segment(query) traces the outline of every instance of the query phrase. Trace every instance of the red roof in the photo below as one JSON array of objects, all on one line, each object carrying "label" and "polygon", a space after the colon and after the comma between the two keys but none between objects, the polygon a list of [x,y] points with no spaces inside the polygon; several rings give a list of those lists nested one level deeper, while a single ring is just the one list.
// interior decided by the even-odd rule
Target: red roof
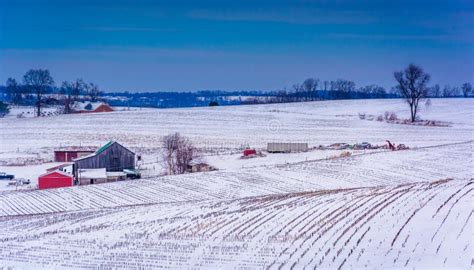
[{"label": "red roof", "polygon": [[56,173],[61,175],[63,176],[72,177],[70,178],[74,177],[70,174],[60,171],[53,171],[51,172],[47,172],[39,176],[40,177],[51,176]]}]

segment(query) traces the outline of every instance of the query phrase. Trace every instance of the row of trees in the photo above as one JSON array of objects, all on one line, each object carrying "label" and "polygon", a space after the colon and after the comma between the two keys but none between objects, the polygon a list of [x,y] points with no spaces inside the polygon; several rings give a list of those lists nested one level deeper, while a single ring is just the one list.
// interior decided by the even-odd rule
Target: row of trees
[{"label": "row of trees", "polygon": [[[41,115],[41,109],[43,106],[53,102],[58,102],[64,106],[63,113],[70,113],[72,104],[79,99],[80,95],[85,96],[92,101],[97,101],[101,94],[101,92],[98,86],[92,82],[86,83],[81,79],[77,79],[74,81],[66,81],[62,82],[59,88],[55,87],[55,82],[48,69],[32,69],[27,71],[23,77],[21,83],[13,78],[7,78],[5,91],[10,103],[18,105],[30,103],[32,101],[36,108],[37,117]],[[48,96],[48,94],[58,94],[60,100],[57,100]]]},{"label": "row of trees", "polygon": [[[374,84],[357,88],[355,82],[350,80],[340,79],[332,81],[323,81],[313,78],[308,78],[301,83],[295,84],[292,86],[290,90],[284,89],[278,92],[277,97],[279,102],[309,101],[314,100],[341,99],[377,98],[382,98],[401,97],[400,92],[395,88],[391,89],[391,91],[387,91],[384,87]],[[471,95],[472,91],[472,87],[470,83],[465,83],[460,87],[454,87],[447,85],[441,88],[439,84],[426,88],[426,93],[427,97],[458,97],[462,96],[467,97]]]},{"label": "row of trees", "polygon": [[460,87],[445,85],[442,89],[439,84],[435,84],[434,86],[429,88],[427,93],[429,97],[460,97],[458,96],[468,97],[471,95],[472,91],[472,85],[469,83],[465,83]]},{"label": "row of trees", "polygon": [[330,81],[313,78],[309,78],[300,83],[295,84],[289,89],[285,88],[265,97],[258,97],[242,102],[247,104],[264,103],[275,103],[296,102],[307,101],[324,100],[347,99],[387,98],[397,97],[394,93],[389,93],[381,86],[374,84],[358,88],[356,86],[355,82],[349,80],[341,79]]},{"label": "row of trees", "polygon": [[374,84],[359,88],[356,88],[356,83],[350,80],[340,79],[330,81],[313,78],[309,78],[300,83],[294,84],[289,91],[286,89],[280,91],[279,96],[296,97],[305,98],[308,100],[335,99],[354,98],[383,98],[387,96],[386,90],[382,87]]}]

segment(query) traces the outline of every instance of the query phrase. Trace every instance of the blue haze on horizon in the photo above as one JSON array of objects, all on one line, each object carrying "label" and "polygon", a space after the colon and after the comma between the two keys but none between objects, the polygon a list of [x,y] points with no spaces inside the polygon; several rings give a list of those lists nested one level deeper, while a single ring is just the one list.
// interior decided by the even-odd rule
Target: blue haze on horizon
[{"label": "blue haze on horizon", "polygon": [[133,1],[128,0],[106,1],[80,0],[76,1],[44,0],[0,1],[0,85],[9,77],[19,79],[29,68],[48,68],[58,85],[64,80],[79,78],[98,83],[104,91],[187,91],[207,89],[234,90],[276,90],[300,82],[309,77],[331,80],[342,78],[353,80],[360,86],[374,83],[389,88],[394,85],[393,71],[402,69],[411,62],[421,65],[432,77],[431,83],[458,85],[474,79],[474,1],[379,1],[371,0],[297,1]]}]

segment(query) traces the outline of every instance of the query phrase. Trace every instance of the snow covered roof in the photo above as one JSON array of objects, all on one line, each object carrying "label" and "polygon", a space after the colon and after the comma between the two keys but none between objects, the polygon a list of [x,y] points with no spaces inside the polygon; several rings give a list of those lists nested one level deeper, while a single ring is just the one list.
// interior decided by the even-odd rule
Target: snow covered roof
[{"label": "snow covered roof", "polygon": [[79,111],[93,111],[97,109],[97,108],[106,103],[100,102],[93,102],[85,101],[87,102],[82,101],[80,102],[75,102],[72,107],[74,110]]},{"label": "snow covered roof", "polygon": [[208,164],[202,161],[198,160],[191,160],[189,163],[189,165],[193,166],[198,165],[204,166],[208,166]]},{"label": "snow covered roof", "polygon": [[106,172],[107,177],[108,176],[113,176],[111,177],[118,176],[126,176],[126,173],[124,172]]},{"label": "snow covered roof", "polygon": [[39,176],[37,177],[41,177],[49,175],[54,173],[58,173],[65,176],[70,177],[72,177],[72,175],[65,172],[58,170],[54,170],[56,171],[49,171],[43,174],[42,174]]},{"label": "snow covered roof", "polygon": [[100,168],[98,169],[79,169],[78,174],[78,176],[81,180],[81,178],[92,179],[103,179],[107,178],[107,175],[106,168]]},{"label": "snow covered roof", "polygon": [[48,171],[46,172],[53,172],[53,171],[61,169],[67,167],[71,166],[74,164],[71,162],[66,162],[68,163],[64,163],[50,168],[45,169]]},{"label": "snow covered roof", "polygon": [[[74,159],[74,161],[85,159],[95,156],[101,153],[111,146],[116,143],[123,147],[122,145],[115,141],[110,141],[98,149],[93,153],[85,156]],[[126,150],[134,154],[132,151],[125,147],[124,147]]]},{"label": "snow covered roof", "polygon": [[61,147],[54,149],[54,152],[75,152],[94,152],[97,148],[98,147],[88,146],[64,146],[66,147]]}]

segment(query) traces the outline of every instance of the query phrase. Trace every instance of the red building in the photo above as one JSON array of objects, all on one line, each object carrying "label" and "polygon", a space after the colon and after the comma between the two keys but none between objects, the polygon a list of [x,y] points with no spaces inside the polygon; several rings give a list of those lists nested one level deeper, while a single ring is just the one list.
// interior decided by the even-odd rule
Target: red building
[{"label": "red building", "polygon": [[114,111],[112,107],[105,103],[101,102],[75,102],[77,103],[73,104],[72,108],[75,113],[91,113],[106,112],[110,112]]},{"label": "red building", "polygon": [[57,188],[62,187],[68,187],[73,185],[73,176],[69,174],[59,171],[52,171],[54,172],[49,172],[39,176],[38,181],[38,185],[39,189]]},{"label": "red building", "polygon": [[55,150],[54,153],[54,161],[57,162],[70,162],[74,159],[92,154],[94,152],[93,150],[85,149],[61,149],[59,150]]},{"label": "red building", "polygon": [[249,157],[247,156],[255,155],[257,154],[255,149],[245,149],[243,152],[244,157]]}]

